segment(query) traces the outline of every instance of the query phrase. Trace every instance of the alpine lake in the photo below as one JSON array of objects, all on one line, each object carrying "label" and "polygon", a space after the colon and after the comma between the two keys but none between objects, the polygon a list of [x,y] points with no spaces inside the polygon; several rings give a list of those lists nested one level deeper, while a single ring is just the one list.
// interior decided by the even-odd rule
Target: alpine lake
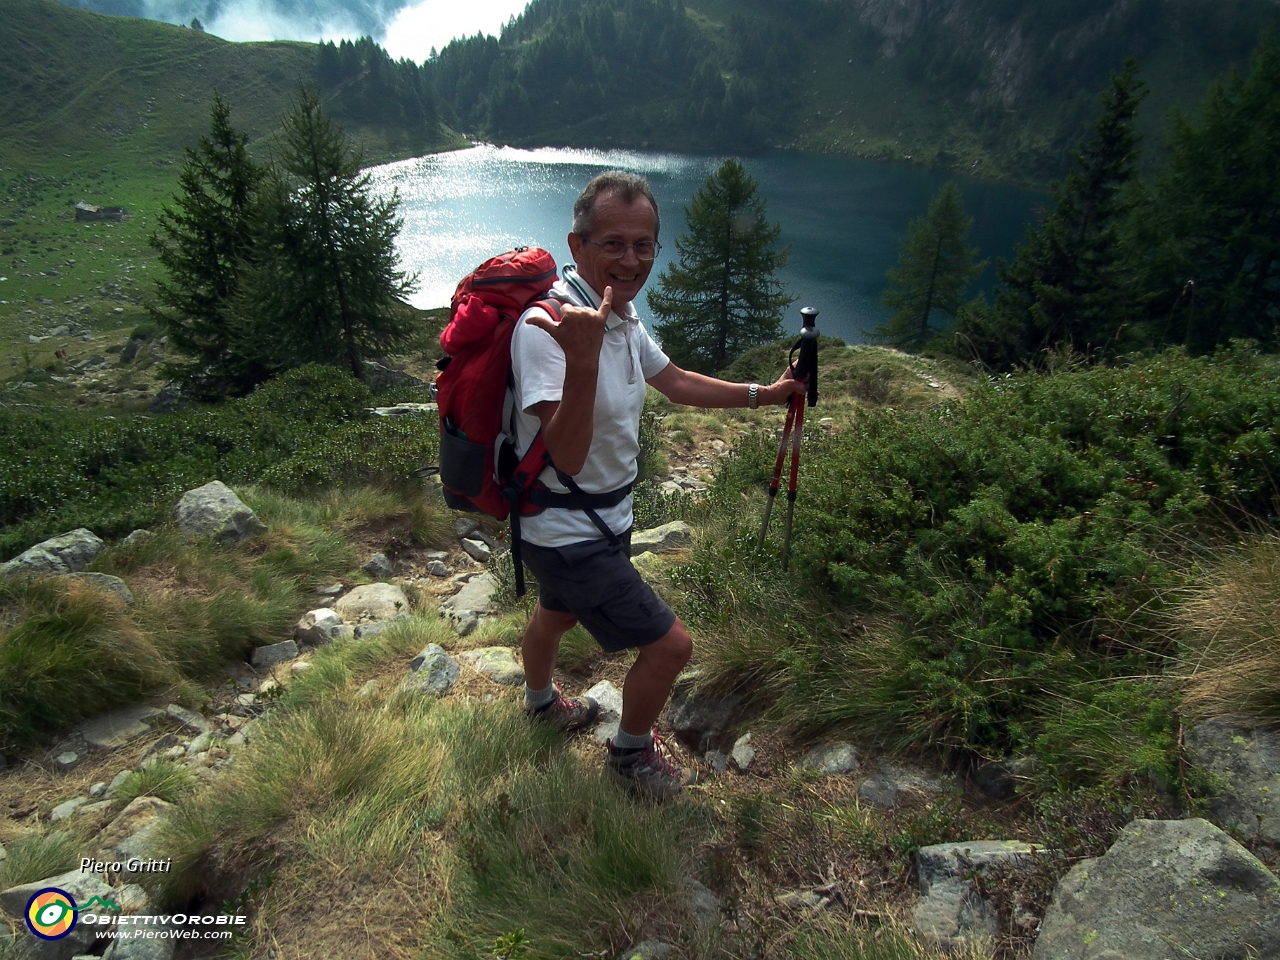
[{"label": "alpine lake", "polygon": [[[843,157],[779,152],[742,158],[767,201],[767,218],[782,225],[781,243],[792,245],[791,257],[778,275],[794,300],[784,327],[789,334],[800,327],[799,307],[817,307],[819,330],[852,343],[867,342],[867,333],[887,317],[879,298],[911,219],[923,216],[933,195],[948,179],[956,181],[973,224],[969,240],[991,264],[970,290],[970,296],[995,283],[995,257],[1010,257],[1046,196],[1038,191],[913,166]],[[685,228],[683,208],[723,158],[709,155],[555,148],[521,149],[478,144],[470,148],[383,165],[369,171],[380,194],[398,191],[404,225],[398,242],[404,268],[418,274],[419,287],[411,302],[420,309],[447,306],[458,280],[488,257],[517,246],[540,246],[551,252],[559,263],[567,262],[572,203],[587,181],[599,172],[616,167],[648,176],[662,212],[661,249],[646,289],[655,287],[668,262],[677,255],[675,240]],[[650,329],[653,324],[642,293],[636,304]]]}]

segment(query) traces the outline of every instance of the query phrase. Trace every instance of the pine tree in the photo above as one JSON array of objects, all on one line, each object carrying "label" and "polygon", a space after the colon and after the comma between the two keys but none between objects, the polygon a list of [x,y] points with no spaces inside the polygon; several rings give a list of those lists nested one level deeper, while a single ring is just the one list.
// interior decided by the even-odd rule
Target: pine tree
[{"label": "pine tree", "polygon": [[888,287],[881,296],[881,303],[893,312],[886,323],[872,331],[872,337],[901,349],[919,351],[940,331],[942,325],[931,322],[940,316],[954,318],[967,288],[986,266],[986,262],[976,263],[977,250],[965,245],[973,220],[965,217],[959,190],[953,182],[947,182],[931,202],[925,216],[911,221],[906,238],[900,246],[898,265],[887,272]]},{"label": "pine tree", "polygon": [[1136,111],[1145,94],[1132,59],[1121,73],[1113,76],[1094,139],[1079,148],[1065,180],[1051,188],[1053,207],[1037,227],[1030,227],[1012,262],[1000,261],[994,306],[968,305],[957,315],[956,340],[958,349],[998,369],[1040,362],[1046,350],[1067,346],[1085,354],[1118,349],[1140,320],[1143,301],[1123,239],[1136,194],[1131,188],[1137,172],[1138,138],[1133,128]]},{"label": "pine tree", "polygon": [[1277,344],[1280,312],[1280,47],[1265,38],[1254,52],[1247,79],[1234,73],[1211,89],[1200,104],[1196,124],[1176,113],[1169,141],[1170,164],[1157,178],[1151,202],[1143,211],[1160,238],[1144,260],[1149,266],[1148,281],[1156,296],[1151,308],[1153,340],[1158,343],[1179,343],[1196,353],[1206,351],[1233,338],[1250,338],[1272,348]]},{"label": "pine tree", "polygon": [[791,247],[776,248],[782,227],[767,220],[765,198],[758,195],[758,185],[738,159],[728,159],[710,176],[685,209],[687,229],[675,242],[680,261],[669,264],[659,281],[659,288],[648,293],[648,304],[659,322],[655,330],[671,360],[686,369],[710,373],[723,369],[746,349],[780,338],[783,312],[793,299],[785,294],[774,273],[786,263]]},{"label": "pine tree", "polygon": [[168,336],[171,344],[186,359],[169,364],[166,373],[180,382],[185,394],[208,399],[244,393],[265,375],[260,365],[237,352],[229,306],[239,290],[243,262],[253,248],[252,204],[267,171],[247,153],[248,136],[232,127],[229,106],[216,94],[211,109],[211,131],[185,152],[187,157],[172,205],[164,206],[158,218],[158,229],[149,240],[168,276],[156,282],[158,304],[148,307]]},{"label": "pine tree", "polygon": [[275,369],[286,369],[312,361],[346,366],[358,379],[364,376],[363,360],[405,346],[414,331],[403,301],[414,289],[416,279],[400,269],[394,241],[403,223],[396,215],[400,197],[378,198],[372,194],[370,175],[361,172],[361,154],[323,111],[317,94],[306,90],[283,122],[279,157],[260,195],[260,228],[253,265],[237,305],[244,340]]}]

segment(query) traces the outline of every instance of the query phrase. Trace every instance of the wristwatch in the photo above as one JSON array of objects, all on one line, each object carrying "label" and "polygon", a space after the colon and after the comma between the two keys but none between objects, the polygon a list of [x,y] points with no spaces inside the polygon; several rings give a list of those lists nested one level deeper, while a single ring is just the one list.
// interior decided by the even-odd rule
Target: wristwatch
[{"label": "wristwatch", "polygon": [[758,405],[760,387],[758,383],[750,383],[748,391],[748,409],[757,409]]}]

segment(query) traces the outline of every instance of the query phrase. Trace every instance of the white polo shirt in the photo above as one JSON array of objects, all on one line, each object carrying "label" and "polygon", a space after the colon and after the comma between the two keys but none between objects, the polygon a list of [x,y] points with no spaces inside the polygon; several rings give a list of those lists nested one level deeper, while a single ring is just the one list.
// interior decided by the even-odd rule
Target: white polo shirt
[{"label": "white polo shirt", "polygon": [[[613,309],[606,324],[599,362],[592,440],[583,469],[573,479],[586,493],[606,493],[625,486],[636,478],[640,420],[645,398],[645,381],[661,372],[670,362],[639,320],[632,302]],[[515,398],[518,454],[524,455],[542,425],[528,410],[539,402],[562,400],[566,360],[562,349],[547,332],[524,321],[535,312],[545,315],[545,311],[533,307],[522,315],[514,330],[511,347]],[[550,507],[539,514],[521,518],[521,538],[545,547],[558,547],[603,536],[584,511]],[[579,276],[573,264],[566,264],[551,293],[574,304],[598,309],[602,297]],[[596,511],[609,528],[620,535],[633,524],[632,499],[629,495],[617,505]],[[540,478],[551,491],[568,492],[549,466]]]}]

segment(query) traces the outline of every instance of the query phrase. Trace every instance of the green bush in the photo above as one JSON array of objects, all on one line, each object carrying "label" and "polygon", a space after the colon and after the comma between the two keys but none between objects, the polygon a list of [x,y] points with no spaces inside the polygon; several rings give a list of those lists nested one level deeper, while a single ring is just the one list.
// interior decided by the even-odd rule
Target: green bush
[{"label": "green bush", "polygon": [[[799,727],[861,726],[897,744],[942,744],[992,753],[1026,746],[1043,733],[1045,749],[1062,750],[1042,716],[1054,696],[1074,700],[1079,682],[1159,673],[1169,651],[1167,639],[1145,619],[1183,579],[1177,536],[1189,530],[1226,530],[1234,520],[1274,517],[1280,464],[1280,385],[1270,361],[1240,346],[1211,358],[1189,358],[1175,350],[1125,368],[1009,376],[978,390],[965,402],[925,412],[869,411],[846,432],[807,441],[792,549],[794,581],[818,584],[856,615],[878,617],[895,626],[878,643],[861,646],[862,635],[817,617],[802,631],[790,631],[792,664],[780,689]],[[762,489],[770,476],[777,440],[758,436],[742,440],[715,482],[714,510],[726,519],[741,513],[741,494]],[[753,524],[739,526],[734,546],[710,546],[684,576],[686,587],[712,598],[729,583],[741,594],[755,589],[726,573],[732,558],[751,554]],[[1153,717],[1146,743],[1168,743],[1162,721]],[[1162,762],[1143,755],[1140,766],[1154,773]]]}]

